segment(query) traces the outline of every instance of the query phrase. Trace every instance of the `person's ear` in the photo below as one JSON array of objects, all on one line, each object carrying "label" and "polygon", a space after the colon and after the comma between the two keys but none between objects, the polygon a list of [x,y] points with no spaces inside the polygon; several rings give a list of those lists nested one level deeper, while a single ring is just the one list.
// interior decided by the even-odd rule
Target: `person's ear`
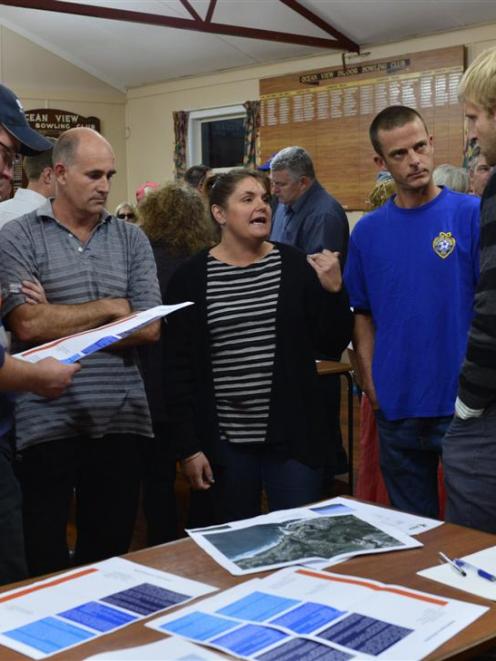
[{"label": "person's ear", "polygon": [[225,216],[225,211],[218,205],[212,205],[211,207],[211,211],[212,215],[217,223],[222,226],[223,224],[224,226],[226,221]]},{"label": "person's ear", "polygon": [[378,169],[379,170],[383,170],[387,169],[386,163],[385,162],[382,156],[378,154],[375,154],[374,159],[373,159],[375,164]]},{"label": "person's ear", "polygon": [[54,176],[54,172],[52,167],[51,166],[47,166],[43,169],[42,174],[42,180],[45,185],[49,185],[52,183]]},{"label": "person's ear", "polygon": [[64,163],[59,162],[54,165],[53,170],[56,180],[60,183],[65,183],[66,179],[67,171],[67,169]]}]

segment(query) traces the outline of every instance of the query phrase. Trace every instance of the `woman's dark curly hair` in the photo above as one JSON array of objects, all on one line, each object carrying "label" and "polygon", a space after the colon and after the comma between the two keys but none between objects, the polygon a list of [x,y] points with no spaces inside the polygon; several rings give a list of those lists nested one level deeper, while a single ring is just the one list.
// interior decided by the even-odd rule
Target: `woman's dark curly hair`
[{"label": "woman's dark curly hair", "polygon": [[186,185],[179,183],[171,182],[147,194],[139,208],[139,213],[142,220],[142,229],[151,241],[159,241],[165,243],[171,255],[189,255],[214,244],[213,237],[214,229],[206,214],[204,205],[200,196],[197,191]]}]

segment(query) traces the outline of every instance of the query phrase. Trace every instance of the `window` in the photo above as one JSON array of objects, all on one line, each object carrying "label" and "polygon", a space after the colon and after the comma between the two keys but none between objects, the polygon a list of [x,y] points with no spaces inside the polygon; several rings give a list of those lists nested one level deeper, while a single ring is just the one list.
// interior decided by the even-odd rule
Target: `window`
[{"label": "window", "polygon": [[202,163],[215,170],[223,170],[242,165],[244,150],[244,121],[246,113],[243,106],[230,106],[221,108],[190,112],[189,121],[187,162],[189,166]]}]

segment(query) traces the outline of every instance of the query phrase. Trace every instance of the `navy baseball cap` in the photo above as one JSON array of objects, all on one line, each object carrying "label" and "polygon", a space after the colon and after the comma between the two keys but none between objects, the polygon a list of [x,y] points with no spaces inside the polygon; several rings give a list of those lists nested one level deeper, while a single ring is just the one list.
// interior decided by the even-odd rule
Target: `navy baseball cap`
[{"label": "navy baseball cap", "polygon": [[0,124],[20,142],[20,153],[29,156],[52,149],[53,145],[40,134],[30,127],[26,119],[23,107],[20,101],[12,91],[4,85],[0,84]]},{"label": "navy baseball cap", "polygon": [[265,171],[270,171],[271,167],[271,164],[272,160],[276,153],[273,153],[270,158],[265,161],[265,162],[258,166],[257,165],[257,170],[267,172]]}]

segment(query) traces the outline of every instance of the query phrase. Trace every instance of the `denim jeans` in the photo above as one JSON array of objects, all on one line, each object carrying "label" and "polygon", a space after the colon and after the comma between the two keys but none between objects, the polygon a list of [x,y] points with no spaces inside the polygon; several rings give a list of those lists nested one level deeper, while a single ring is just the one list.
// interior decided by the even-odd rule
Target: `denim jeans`
[{"label": "denim jeans", "polygon": [[446,521],[496,534],[496,406],[492,406],[481,417],[463,420],[455,416],[446,435],[443,447],[443,464],[445,475],[447,499]]},{"label": "denim jeans", "polygon": [[391,421],[386,419],[381,411],[376,411],[376,417],[380,441],[380,462],[385,483],[392,505],[404,511],[419,515],[437,518],[439,514],[437,479],[439,462],[442,452],[442,441],[451,420],[451,416],[423,418],[409,418]]},{"label": "denim jeans", "polygon": [[[323,468],[312,468],[296,460],[282,456],[272,448],[264,444],[237,444],[225,442],[222,453],[222,466],[213,466],[215,485],[208,491],[195,493],[194,513],[191,518],[195,525],[208,525],[254,517],[261,514],[261,502],[262,490],[266,493],[269,511],[298,507],[317,501],[322,497],[323,475]],[[198,513],[202,502],[207,506],[209,501],[212,509],[208,515],[204,510],[202,518]]]}]

